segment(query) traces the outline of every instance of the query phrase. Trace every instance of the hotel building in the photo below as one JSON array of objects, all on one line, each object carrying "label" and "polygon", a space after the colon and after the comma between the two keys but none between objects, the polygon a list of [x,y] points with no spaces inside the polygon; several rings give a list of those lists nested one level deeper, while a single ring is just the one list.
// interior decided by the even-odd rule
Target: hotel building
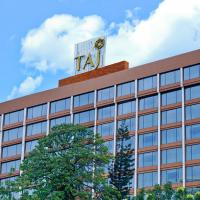
[{"label": "hotel building", "polygon": [[[171,181],[174,187],[184,186],[193,190],[200,189],[200,50],[196,50],[191,52],[146,64],[133,68],[125,61],[117,63],[70,77],[59,81],[59,87],[9,101],[0,103],[0,163],[1,167],[0,176],[0,181],[12,180],[20,174],[19,166],[28,152],[30,152],[37,144],[38,139],[48,135],[51,127],[64,123],[82,124],[93,129],[102,135],[110,152],[114,154],[117,152],[117,129],[123,120],[128,127],[131,136],[130,143],[132,146],[135,169],[133,178],[130,184],[131,191],[136,194],[137,189],[151,187],[156,184],[164,184]],[[10,169],[15,167],[15,172],[10,176]]]}]

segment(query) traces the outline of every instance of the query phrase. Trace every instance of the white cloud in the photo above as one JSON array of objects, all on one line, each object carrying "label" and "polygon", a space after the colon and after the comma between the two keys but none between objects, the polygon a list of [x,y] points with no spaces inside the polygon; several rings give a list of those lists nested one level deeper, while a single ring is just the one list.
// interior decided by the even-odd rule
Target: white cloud
[{"label": "white cloud", "polygon": [[46,20],[39,28],[30,30],[22,42],[22,55],[21,62],[27,64],[28,66],[36,68],[36,69],[44,72],[48,70],[55,71],[59,69],[65,69],[68,73],[72,73],[73,67],[74,44],[78,42],[86,40],[103,33],[104,27],[104,23],[101,17],[95,15],[82,18],[74,17],[70,15],[56,15]]},{"label": "white cloud", "polygon": [[143,64],[143,63],[163,58],[200,48],[200,1],[196,0],[164,0],[159,6],[150,16],[148,19],[141,21],[134,26],[131,21],[121,24],[118,31],[116,35],[111,35],[108,39],[108,46],[109,50],[107,52],[108,62],[110,63],[122,60],[127,60],[133,65]]},{"label": "white cloud", "polygon": [[[165,0],[160,3],[157,9],[153,11],[147,19],[138,21],[137,16],[137,8],[131,12],[130,10],[125,11],[126,17],[124,22],[119,24],[115,22],[107,24],[104,19],[99,16],[94,15],[81,18],[65,14],[61,15],[56,15],[44,21],[40,27],[30,30],[22,41],[22,53],[21,62],[30,67],[40,72],[63,70],[72,75],[74,68],[73,69],[74,44],[101,35],[108,34],[106,63],[108,64],[124,60],[130,61],[130,66],[137,65],[167,57],[193,50],[200,48],[200,0]],[[31,92],[41,84],[42,76],[35,79],[29,77],[18,87],[14,87],[12,92],[9,98],[20,95],[23,95]]]},{"label": "white cloud", "polygon": [[41,75],[34,78],[30,76],[25,79],[19,86],[20,87],[14,86],[10,94],[7,98],[8,100],[21,96],[26,95],[32,93],[35,89],[41,85],[43,78]]},{"label": "white cloud", "polygon": [[[45,71],[49,70],[54,71],[61,69],[63,69],[72,75],[73,69],[73,64],[74,44],[105,33],[111,33],[108,35],[107,56],[107,64],[113,63],[118,61],[125,60],[129,61],[132,65],[136,65],[189,51],[200,48],[200,0],[163,0],[158,7],[146,20],[139,21],[133,18],[133,13],[129,10],[126,11],[126,18],[124,22],[120,24],[113,22],[106,27],[104,19],[96,15],[80,18],[69,15],[56,15],[48,19],[39,27],[30,31],[22,41],[22,55],[21,62],[40,71]],[[115,28],[114,35],[111,29]]]}]

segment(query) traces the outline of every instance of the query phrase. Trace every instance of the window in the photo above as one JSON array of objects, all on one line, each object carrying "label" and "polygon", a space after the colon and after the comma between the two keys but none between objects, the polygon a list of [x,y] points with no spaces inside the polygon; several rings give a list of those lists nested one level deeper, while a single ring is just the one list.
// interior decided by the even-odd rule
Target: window
[{"label": "window", "polygon": [[13,156],[20,155],[22,150],[22,145],[20,144],[16,144],[18,145],[7,146],[9,147],[4,147],[3,150],[2,157],[4,158]]},{"label": "window", "polygon": [[200,144],[196,144],[196,145],[187,146],[186,149],[186,160],[191,160],[200,159]]},{"label": "window", "polygon": [[3,142],[7,142],[13,140],[22,138],[23,132],[23,127],[19,127],[19,128],[12,129],[4,131],[3,132]]},{"label": "window", "polygon": [[172,149],[162,150],[162,164],[167,164],[171,163],[182,162],[182,148],[174,148]]},{"label": "window", "polygon": [[175,142],[178,142],[182,140],[182,129],[180,128],[175,128],[171,129],[163,130],[161,132],[162,144],[167,144]]},{"label": "window", "polygon": [[152,127],[157,126],[158,122],[157,113],[152,113],[154,114],[151,114],[139,116],[139,129],[142,129]]},{"label": "window", "polygon": [[162,125],[172,123],[180,122],[182,119],[181,108],[178,108],[176,109],[164,111],[162,113]]},{"label": "window", "polygon": [[128,140],[124,140],[123,139],[123,144],[121,139],[120,141],[120,138],[117,138],[116,143],[116,151],[119,152],[120,152],[122,146],[122,144],[124,148],[129,148],[130,152],[131,151],[135,149],[135,137],[134,136],[130,136]]},{"label": "window", "polygon": [[113,99],[114,97],[114,87],[110,87],[108,88],[103,89],[99,90],[98,91],[98,101],[108,100],[109,99]]},{"label": "window", "polygon": [[172,84],[180,82],[180,71],[179,69],[177,70],[161,74],[160,76],[160,80],[161,82],[160,81],[161,86],[166,86],[164,85]]},{"label": "window", "polygon": [[121,128],[120,127],[122,124],[123,122],[125,126],[127,126],[129,131],[134,131],[135,129],[135,118],[128,118],[130,119],[119,120],[117,124],[117,128]]},{"label": "window", "polygon": [[104,142],[104,144],[108,149],[108,153],[112,153],[111,154],[113,153],[113,149],[114,145],[113,144],[113,140],[109,141]]},{"label": "window", "polygon": [[74,107],[84,106],[85,105],[94,104],[94,92],[89,92],[91,93],[82,94],[74,97]]},{"label": "window", "polygon": [[50,108],[50,112],[51,114],[66,110],[69,110],[70,108],[70,98],[68,98],[66,99],[59,100],[57,101],[51,102]]},{"label": "window", "polygon": [[130,101],[126,102],[118,104],[118,115],[122,115],[130,113],[135,112],[135,101]]},{"label": "window", "polygon": [[142,79],[139,80],[139,91],[147,90],[156,88],[157,86],[157,76],[155,75],[156,76],[149,77]]},{"label": "window", "polygon": [[26,135],[29,136],[35,135],[38,134],[45,134],[47,131],[47,125],[46,121],[44,122],[43,122],[32,124],[27,126],[27,130]]},{"label": "window", "polygon": [[1,169],[1,173],[10,173],[16,171],[18,171],[21,163],[21,160],[17,160],[13,161],[4,163],[2,163]]},{"label": "window", "polygon": [[110,118],[114,117],[114,105],[110,106],[109,106],[98,109],[98,120],[104,120],[102,119]]},{"label": "window", "polygon": [[114,123],[112,122],[110,123],[102,124],[97,126],[97,132],[103,137],[109,136],[113,136],[114,132]]},{"label": "window", "polygon": [[186,140],[197,139],[195,138],[200,138],[200,124],[193,124],[195,125],[186,126]]},{"label": "window", "polygon": [[32,151],[38,144],[38,140],[32,140],[34,141],[26,142],[25,149],[26,154],[27,153]]},{"label": "window", "polygon": [[134,81],[131,82],[125,83],[124,83],[117,86],[117,94],[118,98],[119,96],[123,96],[127,95],[134,94],[135,86]]},{"label": "window", "polygon": [[162,171],[162,176],[161,181],[162,179],[162,184],[165,184],[169,182],[173,184],[176,183],[181,183],[183,179],[182,178],[182,168],[176,168],[178,169],[174,169],[166,170]]},{"label": "window", "polygon": [[0,180],[0,182],[4,187],[6,183],[7,182],[11,182],[16,180],[17,176],[13,177],[11,177],[5,178]]},{"label": "window", "polygon": [[24,110],[19,110],[21,111],[18,111],[10,113],[5,114],[4,123],[4,125],[7,125],[20,122],[23,122]]},{"label": "window", "polygon": [[143,148],[152,146],[156,146],[158,142],[158,137],[157,139],[158,135],[157,137],[157,132],[153,132],[151,133],[147,133],[140,135],[139,136],[139,148]]},{"label": "window", "polygon": [[94,121],[94,110],[90,110],[88,111],[83,112],[79,113],[76,113],[74,116],[74,123],[77,124],[83,123],[90,122]]},{"label": "window", "polygon": [[184,68],[184,80],[188,80],[200,77],[200,64],[196,64],[198,65],[194,65],[189,67]]},{"label": "window", "polygon": [[186,120],[192,120],[190,119],[200,118],[200,104],[194,104],[196,105],[186,106]]},{"label": "window", "polygon": [[50,127],[53,128],[55,126],[63,124],[69,124],[70,122],[70,116],[63,116],[65,117],[56,118],[51,120],[50,123]]},{"label": "window", "polygon": [[158,184],[157,172],[150,172],[146,173],[142,173],[138,174],[138,188],[151,187],[157,184]]},{"label": "window", "polygon": [[187,182],[196,181],[200,181],[200,172],[199,174],[200,170],[200,166],[189,166],[191,167],[186,167],[186,180]]},{"label": "window", "polygon": [[139,110],[143,110],[147,109],[156,108],[158,107],[158,97],[157,95],[155,96],[151,96],[143,98],[142,97],[139,101]]},{"label": "window", "polygon": [[182,100],[181,94],[181,90],[177,90],[175,91],[168,92],[166,93],[162,93],[161,96],[162,106],[171,105],[169,104],[174,104],[178,103],[182,101],[181,98]]},{"label": "window", "polygon": [[157,152],[149,152],[147,153],[139,154],[139,167],[155,166],[159,165],[158,164]]},{"label": "window", "polygon": [[195,85],[197,86],[193,86],[185,89],[185,99],[188,100],[197,99],[195,98],[200,98],[200,85]]},{"label": "window", "polygon": [[30,119],[31,119],[39,117],[46,116],[47,114],[47,104],[43,104],[43,105],[36,106],[34,107],[28,108],[27,114],[27,118]]}]

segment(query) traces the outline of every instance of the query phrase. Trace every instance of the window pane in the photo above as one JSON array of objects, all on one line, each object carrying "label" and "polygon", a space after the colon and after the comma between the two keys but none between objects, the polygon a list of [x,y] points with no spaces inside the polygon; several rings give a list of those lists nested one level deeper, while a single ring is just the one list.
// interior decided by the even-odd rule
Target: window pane
[{"label": "window pane", "polygon": [[50,126],[51,128],[57,125],[65,124],[69,124],[70,122],[70,116],[63,116],[65,117],[56,118],[51,120],[50,122]]},{"label": "window pane", "polygon": [[135,101],[131,101],[127,102],[118,104],[118,115],[122,115],[130,113],[135,112]]},{"label": "window pane", "polygon": [[114,117],[114,104],[113,106],[109,106],[98,109],[98,120],[102,120],[107,118],[111,118]]},{"label": "window pane", "polygon": [[94,104],[94,92],[89,92],[91,93],[82,94],[74,97],[74,107],[77,107],[85,105]]},{"label": "window pane", "polygon": [[50,109],[50,113],[54,113],[66,110],[69,110],[70,108],[70,98],[66,99],[64,99],[56,101],[51,103]]},{"label": "window pane", "polygon": [[127,82],[129,83],[124,83],[117,86],[117,96],[122,96],[132,94],[134,93],[135,86],[134,82]]},{"label": "window pane", "polygon": [[27,114],[27,118],[30,119],[40,117],[47,115],[47,104],[43,104],[43,105],[36,106],[34,107],[28,108]]},{"label": "window pane", "polygon": [[106,100],[111,99],[115,98],[114,97],[114,87],[109,87],[111,88],[107,88],[100,90],[98,90],[98,95],[97,93],[98,97],[98,101]]},{"label": "window pane", "polygon": [[97,126],[97,132],[103,137],[109,136],[113,136],[114,132],[114,123],[112,122],[110,123],[108,123],[100,125]]},{"label": "window pane", "polygon": [[19,128],[12,129],[4,131],[3,132],[3,142],[7,142],[13,140],[22,138],[23,131],[23,127],[19,127]]},{"label": "window pane", "polygon": [[82,113],[76,113],[74,116],[74,123],[77,124],[83,123],[90,122],[94,121],[94,110],[89,110],[91,111],[80,112]]}]

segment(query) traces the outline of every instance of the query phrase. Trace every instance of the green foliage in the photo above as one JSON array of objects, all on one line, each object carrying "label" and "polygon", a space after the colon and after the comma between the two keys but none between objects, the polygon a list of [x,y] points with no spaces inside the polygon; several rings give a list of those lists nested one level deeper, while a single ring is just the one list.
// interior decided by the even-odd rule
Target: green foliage
[{"label": "green foliage", "polygon": [[194,196],[191,194],[187,194],[186,196],[186,200],[194,200]]},{"label": "green foliage", "polygon": [[181,187],[177,188],[177,189],[175,193],[175,199],[178,200],[185,200],[186,198],[187,192],[185,188],[184,187]]},{"label": "green foliage", "polygon": [[196,192],[194,198],[196,200],[200,200],[200,192]]},{"label": "green foliage", "polygon": [[[108,185],[105,175],[103,176],[105,164],[109,164],[110,157],[107,152],[107,148],[103,144],[104,141],[98,136],[94,137],[94,133],[90,130],[80,125],[59,125],[61,126],[54,127],[48,136],[40,140],[38,145],[29,155],[24,161],[21,167],[22,175],[12,184],[12,191],[17,192],[21,192],[22,194],[21,200],[78,200],[78,199],[85,200],[91,199],[102,200],[120,199],[120,195],[112,185]],[[30,193],[27,191],[33,191]],[[5,197],[0,199],[6,199]]]},{"label": "green foliage", "polygon": [[163,188],[163,199],[167,200],[171,200],[174,194],[174,191],[172,187],[171,183],[168,183],[164,185]]},{"label": "green foliage", "polygon": [[129,184],[133,177],[134,171],[134,161],[131,154],[132,152],[130,141],[131,138],[127,127],[123,122],[121,126],[118,130],[117,133],[117,148],[116,155],[112,164],[112,166],[110,170],[109,175],[112,184],[120,191],[123,200],[124,199],[125,199],[129,193]]}]

